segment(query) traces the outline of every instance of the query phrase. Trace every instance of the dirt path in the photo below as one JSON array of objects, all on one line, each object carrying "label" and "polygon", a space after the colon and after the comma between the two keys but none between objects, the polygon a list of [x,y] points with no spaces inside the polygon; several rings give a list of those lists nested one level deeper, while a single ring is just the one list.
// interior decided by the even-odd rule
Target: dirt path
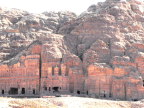
[{"label": "dirt path", "polygon": [[131,108],[131,102],[119,101],[120,102],[115,101],[105,100],[96,99],[88,98],[72,97],[66,97],[64,98],[58,98],[53,101],[55,101],[63,103],[63,104],[68,107],[65,108]]},{"label": "dirt path", "polygon": [[18,98],[0,98],[0,108],[144,108],[144,102],[142,101],[135,102],[125,101],[116,101],[108,100],[96,99],[90,98],[74,97],[56,97],[52,98],[20,98],[22,99]]}]

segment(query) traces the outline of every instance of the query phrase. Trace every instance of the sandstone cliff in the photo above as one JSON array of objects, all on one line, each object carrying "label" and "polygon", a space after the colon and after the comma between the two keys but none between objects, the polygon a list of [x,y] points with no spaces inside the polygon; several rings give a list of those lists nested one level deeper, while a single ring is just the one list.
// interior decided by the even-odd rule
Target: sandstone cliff
[{"label": "sandstone cliff", "polygon": [[[40,54],[42,59],[42,63],[43,67],[62,64],[62,69],[64,69],[63,65],[68,66],[72,72],[78,73],[82,73],[86,77],[84,83],[85,87],[83,89],[88,92],[92,94],[97,94],[99,98],[99,96],[103,95],[107,97],[111,97],[112,95],[116,98],[123,98],[127,99],[143,98],[144,88],[144,68],[143,70],[144,62],[144,3],[134,0],[108,0],[105,2],[99,3],[95,5],[90,6],[85,12],[78,16],[71,12],[45,12],[37,15],[33,14],[23,11],[15,9],[9,10],[4,9],[0,9],[0,58],[1,64],[14,64],[22,60],[20,57],[24,55],[35,54]],[[43,46],[39,49],[30,50],[30,48],[36,41]],[[44,64],[48,62],[51,64]]]}]

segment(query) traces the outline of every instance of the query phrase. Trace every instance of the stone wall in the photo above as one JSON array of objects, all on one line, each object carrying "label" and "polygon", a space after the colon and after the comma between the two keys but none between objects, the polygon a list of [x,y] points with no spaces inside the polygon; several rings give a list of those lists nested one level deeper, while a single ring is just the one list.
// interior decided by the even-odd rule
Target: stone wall
[{"label": "stone wall", "polygon": [[0,94],[4,96],[35,96],[52,95],[56,92],[63,94],[70,93],[77,93],[78,91],[82,92],[83,90],[84,80],[84,76],[82,72],[79,68],[78,66],[79,64],[78,63],[73,61],[73,60],[63,63],[62,64],[61,59],[47,59],[46,55],[45,54],[46,50],[41,50],[46,48],[43,48],[47,46],[43,45],[40,45],[34,44],[36,45],[31,45],[25,52],[21,54],[17,63],[13,63],[9,66],[8,63],[13,62],[14,62],[14,60],[10,61],[9,60],[7,64],[6,64],[0,65]]},{"label": "stone wall", "polygon": [[[29,55],[27,56],[23,56],[20,58],[20,62],[19,62],[15,64],[10,66],[11,65],[1,65],[0,68],[0,94],[9,95],[38,95],[39,93],[39,61],[40,56],[38,55]],[[22,94],[22,90],[23,88],[23,92]],[[15,89],[15,90],[13,89],[14,87]]]},{"label": "stone wall", "polygon": [[120,99],[133,100],[142,99],[144,96],[143,94],[144,90],[143,83],[144,83],[142,78],[137,78],[136,76],[138,75],[133,76],[127,71],[123,68],[117,68],[112,69],[108,67],[104,67],[96,65],[90,65],[88,68],[88,76],[86,80],[86,90],[88,94],[94,97],[111,98],[116,99]]},{"label": "stone wall", "polygon": [[[111,61],[112,67],[104,63],[96,63],[92,64],[87,67],[87,73],[88,74],[84,73],[84,68],[82,68],[82,63],[74,55],[72,60],[69,55],[65,55],[64,58],[47,58],[46,51],[46,45],[35,44],[30,46],[25,52],[20,55],[18,61],[14,63],[14,60],[10,61],[6,64],[0,65],[0,95],[7,96],[37,96],[54,95],[55,93],[66,94],[85,94],[92,97],[99,98],[107,98],[133,100],[140,99],[144,97],[143,92],[144,94],[143,66],[144,62],[144,58],[142,54],[139,57],[135,58],[135,63],[131,62],[127,57],[114,57]],[[135,72],[138,68],[139,72]],[[138,77],[140,73],[142,77]]]},{"label": "stone wall", "polygon": [[[125,56],[130,54],[130,52],[134,52],[133,49],[129,49],[126,53],[126,55],[117,56],[113,56],[109,63],[110,64],[104,63],[94,63],[89,65],[82,62],[77,56],[67,53],[63,53],[55,51],[55,56],[50,56],[50,50],[59,50],[55,47],[50,44],[45,43],[41,44],[37,42],[32,43],[27,49],[23,51],[14,58],[0,65],[0,95],[5,96],[37,96],[54,95],[55,93],[66,94],[85,94],[92,97],[99,98],[107,98],[118,99],[135,100],[144,98],[143,92],[144,94],[144,72],[143,68],[144,64],[144,58],[143,53],[136,53],[136,55],[129,55],[132,57]],[[133,47],[137,48],[138,50],[143,51],[143,45],[138,44],[134,44]],[[99,44],[102,46],[103,44]],[[100,49],[98,52],[100,53]],[[103,43],[98,41],[98,42]],[[95,59],[90,59],[93,60]]]},{"label": "stone wall", "polygon": [[52,94],[56,92],[56,90],[53,89],[56,87],[59,89],[57,91],[60,93],[62,94],[77,93],[77,91],[81,91],[82,93],[83,89],[84,75],[81,68],[80,67],[81,64],[77,60],[72,58],[67,55],[62,55],[65,57],[61,58],[53,58],[49,56],[47,52],[48,52],[47,49],[49,50],[51,48],[47,48],[50,46],[44,44],[42,47],[41,57],[41,80],[41,95],[54,95]]}]

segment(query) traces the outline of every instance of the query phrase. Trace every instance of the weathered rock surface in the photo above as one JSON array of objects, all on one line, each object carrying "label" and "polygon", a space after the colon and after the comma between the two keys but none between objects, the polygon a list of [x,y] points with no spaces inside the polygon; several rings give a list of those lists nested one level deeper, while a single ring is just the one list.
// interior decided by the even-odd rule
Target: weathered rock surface
[{"label": "weathered rock surface", "polygon": [[[46,12],[37,15],[31,14],[27,12],[14,9],[15,10],[7,10],[1,9],[0,13],[0,56],[1,64],[0,69],[1,77],[8,77],[20,75],[23,79],[17,81],[15,86],[24,84],[23,78],[24,74],[28,77],[34,78],[34,84],[38,94],[47,94],[52,93],[51,87],[60,87],[62,92],[81,93],[85,93],[95,97],[117,98],[124,99],[139,99],[144,98],[144,68],[143,70],[144,62],[144,28],[143,24],[144,18],[144,3],[134,0],[107,0],[106,2],[91,6],[84,12],[81,15],[77,16],[73,13],[69,12]],[[31,84],[28,80],[25,84],[24,88],[30,88],[31,94],[32,90]],[[14,84],[7,85],[4,78],[3,83],[9,90]],[[8,83],[14,80],[9,79]],[[12,68],[15,70],[13,74]],[[49,87],[49,92],[46,91]]]},{"label": "weathered rock surface", "polygon": [[71,20],[76,18],[76,16],[74,13],[68,12],[57,12],[59,13],[51,12],[45,12],[41,14],[37,15],[31,14],[27,12],[18,10],[16,9],[8,10],[2,9],[2,11],[0,14],[0,47],[0,59],[1,61],[10,59],[11,58],[17,55],[17,53],[23,50],[31,43],[36,40],[40,40],[38,39],[44,36],[47,37],[47,34],[52,32],[53,33],[57,33],[58,29],[65,23],[69,22]]}]

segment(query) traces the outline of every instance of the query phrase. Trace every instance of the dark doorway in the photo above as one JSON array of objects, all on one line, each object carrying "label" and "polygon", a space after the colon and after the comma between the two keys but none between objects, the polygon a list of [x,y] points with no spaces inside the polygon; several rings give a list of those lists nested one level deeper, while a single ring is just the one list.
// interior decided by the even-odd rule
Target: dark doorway
[{"label": "dark doorway", "polygon": [[35,92],[35,89],[33,89],[33,94],[37,94]]},{"label": "dark doorway", "polygon": [[80,91],[78,89],[77,94],[80,94]]},{"label": "dark doorway", "polygon": [[131,99],[134,101],[138,101],[138,99]]},{"label": "dark doorway", "polygon": [[70,92],[70,93],[74,93],[74,82],[72,82],[74,81],[70,82],[69,88]]},{"label": "dark doorway", "polygon": [[59,92],[59,87],[53,87],[54,92]]},{"label": "dark doorway", "polygon": [[18,88],[10,88],[9,94],[14,95],[18,94]]},{"label": "dark doorway", "polygon": [[106,98],[106,95],[105,92],[103,97]]},{"label": "dark doorway", "polygon": [[110,99],[112,96],[111,92],[109,95]]},{"label": "dark doorway", "polygon": [[25,94],[25,88],[22,88],[21,94]]},{"label": "dark doorway", "polygon": [[103,95],[104,99],[106,97],[105,90],[104,92],[104,97]]},{"label": "dark doorway", "polygon": [[47,87],[44,87],[44,90],[47,91]]},{"label": "dark doorway", "polygon": [[49,91],[51,91],[51,87],[49,87]]},{"label": "dark doorway", "polygon": [[4,90],[2,90],[2,94],[4,94]]},{"label": "dark doorway", "polygon": [[88,96],[88,91],[86,92],[87,94]]}]

